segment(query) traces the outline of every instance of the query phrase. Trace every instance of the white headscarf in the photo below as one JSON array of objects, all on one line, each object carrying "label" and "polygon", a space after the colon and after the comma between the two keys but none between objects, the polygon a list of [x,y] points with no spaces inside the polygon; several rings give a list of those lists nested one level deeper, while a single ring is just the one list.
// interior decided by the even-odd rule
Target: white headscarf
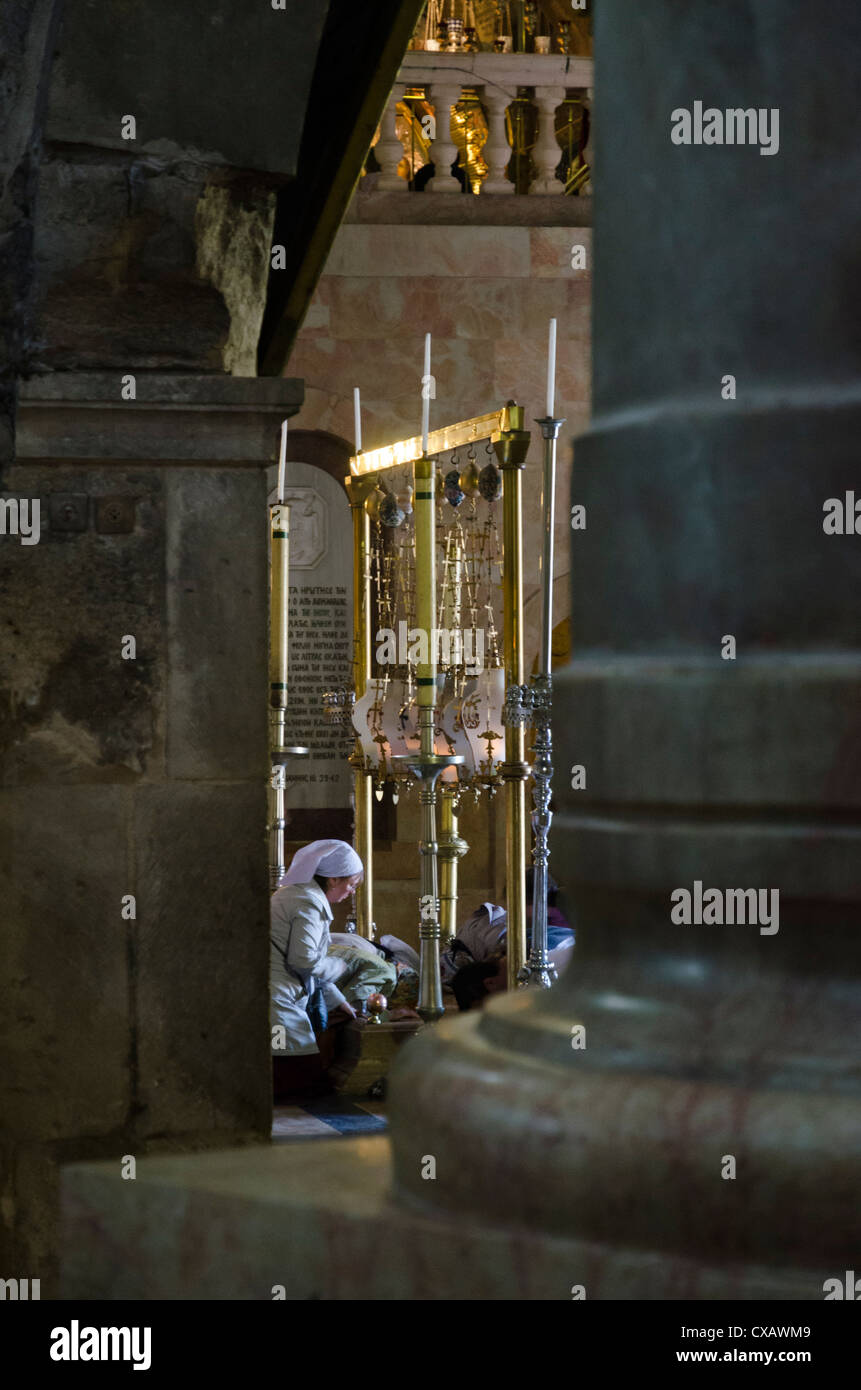
[{"label": "white headscarf", "polygon": [[344,841],[336,839],[325,839],[312,842],[296,852],[286,873],[280,880],[279,886],[312,882],[316,874],[330,878],[349,877],[364,873],[361,859],[352,847]]}]

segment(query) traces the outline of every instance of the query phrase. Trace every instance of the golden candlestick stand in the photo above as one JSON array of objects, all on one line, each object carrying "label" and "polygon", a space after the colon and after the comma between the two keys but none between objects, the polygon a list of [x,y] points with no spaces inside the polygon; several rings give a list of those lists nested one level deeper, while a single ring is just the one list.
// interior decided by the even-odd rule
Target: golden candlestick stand
[{"label": "golden candlestick stand", "polygon": [[541,509],[544,520],[544,541],[541,564],[542,598],[542,632],[538,671],[528,685],[509,685],[506,698],[506,724],[516,726],[533,725],[533,825],[535,830],[532,941],[529,956],[520,974],[521,983],[549,989],[558,977],[548,950],[547,891],[549,868],[549,834],[552,822],[551,800],[552,762],[552,649],[556,450],[558,435],[564,419],[546,415],[538,420],[544,440],[544,462]]},{"label": "golden candlestick stand", "polygon": [[[438,842],[436,832],[436,782],[443,768],[465,762],[463,757],[436,753],[434,743],[438,682],[432,634],[436,617],[436,554],[435,509],[437,491],[436,455],[487,440],[497,455],[502,472],[503,544],[504,664],[506,685],[523,683],[522,472],[531,436],[523,427],[523,408],[511,401],[502,409],[430,432],[425,453],[419,436],[351,457],[351,476],[346,481],[354,518],[355,699],[363,696],[372,678],[370,617],[373,607],[370,567],[370,515],[385,472],[412,463],[414,469],[416,627],[427,634],[429,662],[416,668],[420,752],[394,759],[420,779],[422,815],[420,929],[420,980],[418,1013],[428,1022],[443,1013],[439,965],[441,931],[449,938],[456,933],[458,861],[469,847],[457,832],[456,807],[460,786],[447,783],[441,789],[442,825]],[[500,768],[506,796],[506,872],[509,920],[509,981],[512,986],[526,958],[525,885],[527,830],[524,783],[529,771],[524,759],[523,728],[505,728],[505,761]],[[370,936],[373,911],[371,812],[373,775],[358,740],[352,762],[355,771],[356,847],[365,865],[365,879],[358,896],[359,931]]]},{"label": "golden candlestick stand", "polygon": [[[371,630],[370,521],[365,504],[376,486],[376,478],[361,478],[354,476],[346,480],[353,520],[354,687],[356,699],[364,692],[371,678]],[[373,794],[372,771],[367,768],[358,737],[350,761],[354,771],[355,848],[364,865],[364,876],[355,894],[357,934],[371,940],[374,933],[373,908],[373,825],[372,818]]]},{"label": "golden candlestick stand", "polygon": [[414,490],[417,628],[428,635],[427,662],[418,662],[416,680],[418,691],[420,752],[400,759],[421,781],[422,838],[420,844],[420,951],[418,1012],[424,1022],[432,1022],[444,1014],[440,968],[440,931],[436,826],[436,781],[442,769],[463,763],[464,757],[436,754],[434,745],[437,680],[436,653],[432,635],[436,619],[436,464],[432,457],[424,455],[414,462]]},{"label": "golden candlestick stand", "polygon": [[[524,409],[509,401],[506,426],[493,444],[503,477],[503,561],[504,659],[506,687],[523,685],[524,662],[523,653],[522,477],[530,440],[530,433],[523,429]],[[529,768],[525,761],[524,728],[518,724],[505,724],[505,762],[502,768],[506,814],[507,923],[507,977],[509,989],[515,989],[526,958],[526,915],[525,868],[528,849],[525,791]]]},{"label": "golden candlestick stand", "polygon": [[270,507],[270,642],[269,655],[270,703],[270,773],[269,788],[270,890],[274,892],[285,869],[286,807],[286,762],[292,757],[308,756],[308,748],[287,743],[288,652],[289,604],[289,506],[282,502],[278,502]]},{"label": "golden candlestick stand", "polygon": [[[440,929],[436,828],[436,781],[443,768],[463,763],[463,757],[423,752],[426,739],[422,737],[423,750],[419,753],[399,760],[412,771],[421,782],[420,798],[422,811],[422,838],[420,844],[420,912],[419,995],[417,1010],[424,1022],[432,1022],[444,1014],[440,969],[441,927]],[[432,741],[433,731],[433,708],[420,711],[420,716],[431,716],[422,720],[422,730],[429,727]]]}]

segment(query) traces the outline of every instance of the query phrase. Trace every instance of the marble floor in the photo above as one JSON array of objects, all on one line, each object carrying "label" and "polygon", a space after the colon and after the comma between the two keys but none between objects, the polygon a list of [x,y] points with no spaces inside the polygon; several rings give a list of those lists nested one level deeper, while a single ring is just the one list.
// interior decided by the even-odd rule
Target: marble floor
[{"label": "marble floor", "polygon": [[366,1099],[346,1098],[335,1095],[308,1100],[302,1105],[276,1105],[273,1112],[272,1143],[285,1143],[300,1139],[323,1138],[331,1139],[337,1135],[353,1137],[383,1133],[387,1128],[384,1102]]}]

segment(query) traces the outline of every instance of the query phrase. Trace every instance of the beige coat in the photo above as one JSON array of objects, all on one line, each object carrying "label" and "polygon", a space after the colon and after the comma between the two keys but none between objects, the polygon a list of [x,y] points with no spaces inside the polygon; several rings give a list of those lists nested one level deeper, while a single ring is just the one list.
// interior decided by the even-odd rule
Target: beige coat
[{"label": "beige coat", "polygon": [[[307,1007],[314,980],[322,983],[327,1007],[332,1010],[345,1002],[344,996],[334,983],[334,977],[342,972],[342,962],[328,958],[330,939],[329,926],[333,915],[327,897],[315,882],[285,886],[275,892],[271,899],[270,1020],[272,1031],[272,1051],[275,1056],[312,1054],[319,1052],[307,1011]],[[287,1038],[279,1030],[283,1027]]]}]

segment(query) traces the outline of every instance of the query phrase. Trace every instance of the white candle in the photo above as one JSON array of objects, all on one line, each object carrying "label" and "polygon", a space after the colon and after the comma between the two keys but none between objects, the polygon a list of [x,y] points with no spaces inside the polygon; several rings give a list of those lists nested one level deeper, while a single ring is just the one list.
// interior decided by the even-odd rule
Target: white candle
[{"label": "white candle", "polygon": [[431,335],[428,331],[425,336],[424,369],[422,385],[422,446],[423,454],[426,455],[428,450],[430,393],[431,384],[430,380],[431,368]]},{"label": "white candle", "polygon": [[286,418],[282,424],[281,442],[277,491],[277,500],[279,503],[283,502],[284,496],[286,477],[286,454],[288,423]]},{"label": "white candle", "polygon": [[556,348],[557,318],[551,318],[549,322],[549,336],[547,374],[547,385],[546,414],[548,418],[554,418],[555,394]]},{"label": "white candle", "polygon": [[360,391],[357,386],[353,391],[354,401],[354,426],[355,446],[356,454],[360,453],[362,449],[361,418]]}]

